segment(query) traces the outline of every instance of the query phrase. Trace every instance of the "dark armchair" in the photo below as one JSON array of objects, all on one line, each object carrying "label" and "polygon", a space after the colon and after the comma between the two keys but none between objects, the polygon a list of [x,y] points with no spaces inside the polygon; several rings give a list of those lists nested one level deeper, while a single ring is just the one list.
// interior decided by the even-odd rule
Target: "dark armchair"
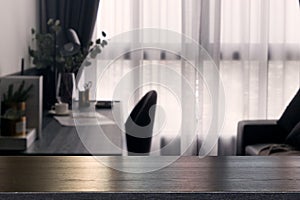
[{"label": "dark armchair", "polygon": [[283,144],[292,145],[296,149],[300,149],[300,89],[289,104],[282,115],[279,120],[246,120],[238,122],[237,142],[236,155],[257,155],[264,149],[271,145],[278,144]]},{"label": "dark armchair", "polygon": [[[285,139],[287,135],[277,123],[277,120],[244,120],[246,121],[241,121],[238,123],[237,144],[237,150],[236,154],[239,155],[246,155],[246,146],[247,147],[249,148],[247,150],[252,150],[252,152],[256,150],[258,151],[263,148],[266,145],[274,143],[281,144],[279,143],[284,143]],[[247,153],[248,155],[250,152]],[[257,145],[260,144],[262,145]],[[251,146],[254,145],[256,146]]]}]

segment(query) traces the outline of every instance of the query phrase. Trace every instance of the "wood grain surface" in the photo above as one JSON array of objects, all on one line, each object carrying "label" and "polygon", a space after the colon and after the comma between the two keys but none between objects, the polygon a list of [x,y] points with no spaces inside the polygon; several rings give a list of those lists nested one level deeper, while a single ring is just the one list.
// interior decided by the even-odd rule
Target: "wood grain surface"
[{"label": "wood grain surface", "polygon": [[[182,157],[167,167],[159,170],[148,173],[127,173],[118,171],[105,166],[92,157],[66,156],[2,156],[0,159],[0,192],[148,192],[152,193],[167,192],[264,192],[298,192],[300,189],[300,161],[299,157],[209,157],[202,159],[195,157]],[[100,157],[106,162],[112,163],[124,169],[129,168],[138,171],[146,168],[156,163],[167,163],[175,157],[131,157],[113,156],[111,157]]]}]

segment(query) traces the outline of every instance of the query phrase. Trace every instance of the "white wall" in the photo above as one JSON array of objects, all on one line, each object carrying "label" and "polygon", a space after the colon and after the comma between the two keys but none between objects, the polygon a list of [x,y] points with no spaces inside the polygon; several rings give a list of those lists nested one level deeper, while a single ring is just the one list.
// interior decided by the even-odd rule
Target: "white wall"
[{"label": "white wall", "polygon": [[28,68],[29,62],[28,47],[31,41],[31,29],[32,27],[36,28],[38,20],[38,0],[0,0],[0,65],[0,76],[6,75],[20,71],[21,67],[21,58],[25,58],[25,67]]}]

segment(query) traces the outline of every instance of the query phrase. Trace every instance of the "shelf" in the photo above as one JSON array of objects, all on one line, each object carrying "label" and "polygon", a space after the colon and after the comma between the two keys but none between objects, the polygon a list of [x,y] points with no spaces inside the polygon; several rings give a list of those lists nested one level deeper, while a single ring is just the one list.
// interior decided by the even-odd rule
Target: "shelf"
[{"label": "shelf", "polygon": [[37,135],[36,133],[36,129],[27,129],[26,134],[26,136],[0,136],[0,150],[6,150],[23,151],[27,149],[35,140]]}]

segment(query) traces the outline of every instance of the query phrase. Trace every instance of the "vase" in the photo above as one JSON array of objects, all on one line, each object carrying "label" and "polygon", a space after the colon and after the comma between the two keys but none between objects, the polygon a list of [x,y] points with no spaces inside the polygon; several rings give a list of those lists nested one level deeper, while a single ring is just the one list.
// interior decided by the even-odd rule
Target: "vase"
[{"label": "vase", "polygon": [[73,73],[58,73],[57,85],[56,94],[56,98],[59,103],[68,103],[70,110],[72,107],[72,101],[76,91],[75,78],[75,74]]},{"label": "vase", "polygon": [[51,69],[53,68],[49,66],[41,69],[38,69],[38,74],[43,76],[43,108],[47,110],[51,109],[51,107],[55,104],[56,100],[56,86],[55,88],[56,80],[56,74],[55,70]]}]

